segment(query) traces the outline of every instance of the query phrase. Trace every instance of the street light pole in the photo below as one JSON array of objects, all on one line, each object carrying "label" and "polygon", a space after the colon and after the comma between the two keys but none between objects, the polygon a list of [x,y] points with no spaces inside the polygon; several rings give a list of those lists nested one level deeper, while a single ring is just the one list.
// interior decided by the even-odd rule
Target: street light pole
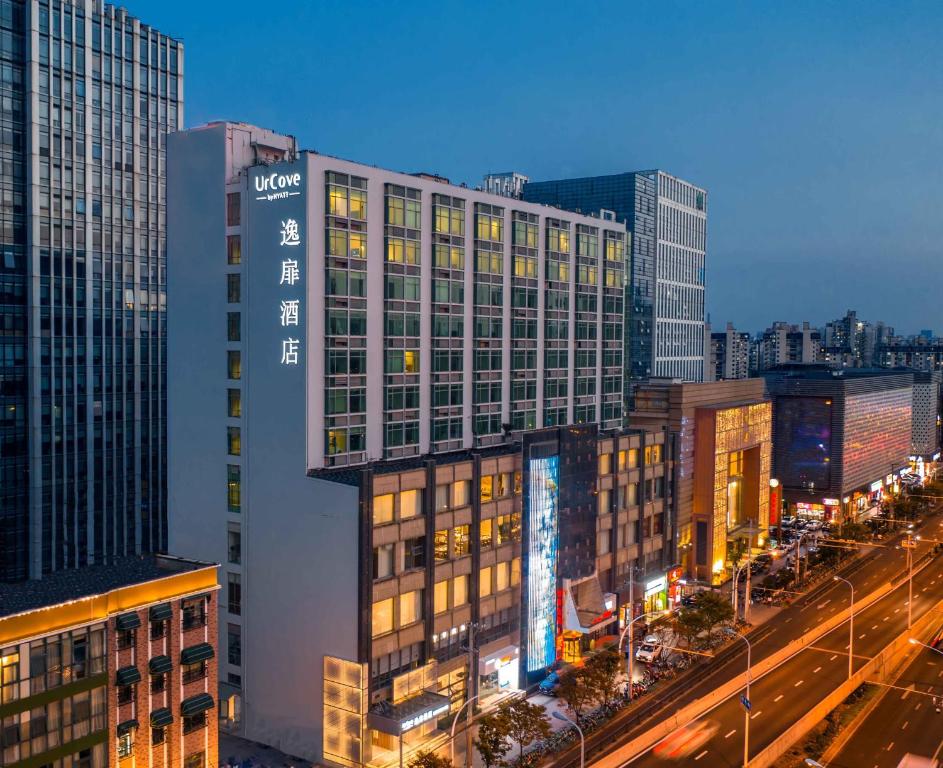
[{"label": "street light pole", "polygon": [[907,628],[910,629],[912,625],[912,615],[913,585],[912,581],[913,575],[913,551],[917,545],[916,543],[920,537],[914,535],[912,532],[907,534],[907,537],[901,544],[907,551],[908,583],[908,601]]},{"label": "street light pole", "polygon": [[751,518],[750,523],[747,546],[747,552],[748,556],[747,560],[746,591],[744,597],[744,622],[749,624],[749,614],[751,595],[752,554],[752,542],[754,526],[754,522]]},{"label": "street light pole", "polygon": [[[465,701],[456,714],[452,722],[450,740],[450,762],[454,767],[454,750],[455,728],[464,708],[469,705],[474,701],[479,698],[479,695],[475,695]],[[466,730],[470,731],[470,722],[466,726]],[[466,758],[467,762],[469,758],[467,754]],[[469,760],[469,765],[471,765]]]},{"label": "street light pole", "polygon": [[585,768],[585,741],[583,732],[577,723],[564,715],[559,710],[555,710],[551,713],[553,717],[566,722],[573,726],[577,731],[580,737],[580,768]]},{"label": "street light pole", "polygon": [[908,640],[909,643],[915,645],[919,645],[930,650],[939,654],[943,655],[943,651],[940,650],[911,637]]},{"label": "street light pole", "polygon": [[848,666],[848,678],[851,679],[853,672],[853,647],[854,631],[853,627],[854,617],[854,586],[848,579],[838,576],[834,576],[833,580],[843,582],[849,586],[851,593],[849,616],[849,643]]},{"label": "street light pole", "polygon": [[650,612],[631,619],[627,622],[620,635],[617,649],[621,650],[623,642],[628,632],[629,640],[627,648],[628,654],[627,669],[629,698],[630,702],[634,697],[633,692],[634,656],[632,645],[631,628],[634,623],[639,620],[647,617],[667,615],[665,612]]},{"label": "street light pole", "polygon": [[[751,657],[752,647],[750,642],[744,635],[733,632],[734,636],[739,638],[745,642],[747,646],[747,660],[746,679],[745,698],[748,703],[750,699],[751,671]],[[744,705],[745,720],[744,721],[744,739],[743,768],[748,768],[749,758],[749,736],[750,710]]]}]

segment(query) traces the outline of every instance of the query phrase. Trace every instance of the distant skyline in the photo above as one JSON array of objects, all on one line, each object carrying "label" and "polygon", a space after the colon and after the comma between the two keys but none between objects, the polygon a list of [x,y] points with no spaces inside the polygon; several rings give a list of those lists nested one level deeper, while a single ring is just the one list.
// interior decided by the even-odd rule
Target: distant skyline
[{"label": "distant skyline", "polygon": [[405,171],[431,171],[475,186],[486,171],[517,170],[536,180],[658,167],[709,189],[708,308],[715,327],[731,321],[745,330],[760,330],[776,319],[820,325],[854,307],[867,319],[882,319],[903,334],[943,328],[943,162],[943,47],[939,43],[943,6],[940,2],[642,3],[389,3],[365,1],[353,6],[322,2],[251,3],[124,0],[129,12],[185,42],[185,113],[187,127],[218,119],[243,120],[297,136],[302,147]]}]

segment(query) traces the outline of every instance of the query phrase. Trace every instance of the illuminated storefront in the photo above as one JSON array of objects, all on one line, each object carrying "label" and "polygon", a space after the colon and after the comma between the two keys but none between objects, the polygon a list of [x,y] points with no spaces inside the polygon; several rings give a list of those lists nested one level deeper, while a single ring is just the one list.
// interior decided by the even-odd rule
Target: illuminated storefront
[{"label": "illuminated storefront", "polygon": [[490,697],[507,693],[518,689],[520,676],[519,661],[519,646],[507,646],[496,651],[484,655],[479,658],[479,692],[481,700],[485,700]]},{"label": "illuminated storefront", "polygon": [[644,613],[648,613],[662,611],[667,608],[668,590],[668,580],[666,574],[645,582],[645,587],[643,595],[644,599]]}]

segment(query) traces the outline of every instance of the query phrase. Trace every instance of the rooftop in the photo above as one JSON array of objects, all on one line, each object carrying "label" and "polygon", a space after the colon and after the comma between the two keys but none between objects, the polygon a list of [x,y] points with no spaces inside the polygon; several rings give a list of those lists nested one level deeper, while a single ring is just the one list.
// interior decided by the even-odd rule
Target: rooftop
[{"label": "rooftop", "polygon": [[145,555],[147,556],[123,558],[111,564],[87,566],[83,568],[53,573],[41,579],[14,583],[0,584],[0,618],[10,616],[102,594],[124,587],[140,584],[178,574],[216,567],[215,564],[163,555]]}]

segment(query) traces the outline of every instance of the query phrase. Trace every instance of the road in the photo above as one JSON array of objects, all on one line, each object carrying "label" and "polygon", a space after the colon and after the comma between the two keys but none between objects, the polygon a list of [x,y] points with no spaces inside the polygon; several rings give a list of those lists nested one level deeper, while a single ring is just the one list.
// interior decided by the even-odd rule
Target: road
[{"label": "road", "polygon": [[943,714],[934,707],[933,696],[943,696],[943,655],[916,645],[914,658],[894,684],[907,690],[889,689],[880,702],[857,729],[848,743],[828,765],[832,768],[895,768],[903,756],[908,752],[918,755],[940,757],[943,750]]},{"label": "road", "polygon": [[[753,684],[751,688],[750,755],[754,756],[846,679],[848,674],[848,623],[844,622],[812,646],[799,653]],[[864,611],[856,612],[854,630],[855,670],[874,656],[907,627],[907,581]],[[704,716],[719,723],[718,733],[686,760],[684,764],[718,766],[740,766],[743,761],[744,712],[739,700],[740,691]],[[798,625],[802,634],[847,605],[848,586],[837,582],[836,589],[827,591],[814,606],[808,603],[799,609]],[[938,560],[914,576],[914,621],[943,596],[943,574]],[[678,765],[659,759],[650,750],[632,761],[633,767]],[[864,589],[875,587],[889,575],[869,566],[862,581]],[[904,554],[888,549],[887,554],[894,553],[887,564],[896,571],[900,569]],[[776,646],[781,646],[791,633],[775,630]],[[735,672],[743,672],[745,661]]]}]

